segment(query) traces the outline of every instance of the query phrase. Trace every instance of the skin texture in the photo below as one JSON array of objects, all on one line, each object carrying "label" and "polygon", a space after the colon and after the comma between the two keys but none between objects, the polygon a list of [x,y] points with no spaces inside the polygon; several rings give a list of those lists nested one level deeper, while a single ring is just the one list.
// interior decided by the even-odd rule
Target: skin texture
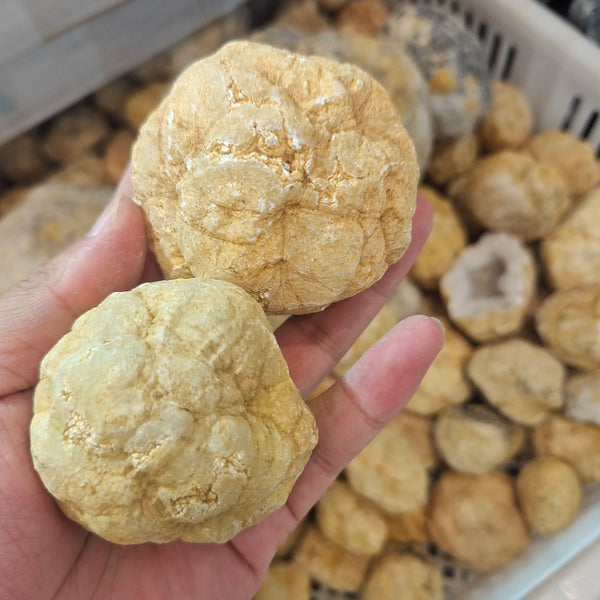
[{"label": "skin texture", "polygon": [[[317,422],[321,439],[285,506],[225,545],[196,545],[179,542],[161,545],[117,546],[101,540],[66,518],[45,490],[34,472],[30,456],[28,430],[31,415],[32,387],[36,384],[41,358],[70,327],[76,317],[97,304],[113,291],[130,289],[141,282],[162,278],[154,262],[147,258],[143,217],[131,200],[131,185],[124,183],[96,229],[97,235],[81,240],[0,298],[0,541],[0,597],[18,600],[162,599],[166,597],[220,600],[247,599],[256,591],[276,549],[352,457],[369,442],[381,427],[406,403],[442,344],[442,335],[436,323],[425,317],[413,317],[398,325],[332,389],[309,404]],[[277,334],[292,377],[306,399],[373,316],[412,263],[431,226],[431,212],[421,204],[414,222],[415,240],[402,261],[369,291],[315,315],[291,319]]]}]

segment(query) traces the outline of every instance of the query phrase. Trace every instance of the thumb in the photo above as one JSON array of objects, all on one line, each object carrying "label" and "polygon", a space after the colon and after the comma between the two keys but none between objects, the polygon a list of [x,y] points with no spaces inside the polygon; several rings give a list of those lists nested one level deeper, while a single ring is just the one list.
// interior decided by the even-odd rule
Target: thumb
[{"label": "thumb", "polygon": [[27,389],[37,382],[40,361],[57,340],[69,330],[74,320],[84,312],[95,306],[112,292],[131,288],[139,283],[146,253],[146,240],[141,210],[123,192],[124,184],[106,208],[88,235],[75,243],[58,256],[40,266],[27,278],[0,297],[0,396]]}]

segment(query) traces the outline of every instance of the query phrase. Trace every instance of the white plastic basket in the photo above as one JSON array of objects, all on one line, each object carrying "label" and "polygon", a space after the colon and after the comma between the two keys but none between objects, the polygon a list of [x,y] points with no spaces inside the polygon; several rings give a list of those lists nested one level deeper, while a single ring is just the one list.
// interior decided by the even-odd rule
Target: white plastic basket
[{"label": "white plastic basket", "polygon": [[600,48],[572,26],[533,0],[409,0],[412,4],[433,6],[447,10],[463,20],[465,24],[479,39],[488,59],[488,64],[493,78],[504,79],[518,86],[529,100],[536,116],[538,129],[560,128],[566,130],[591,144],[600,156]]},{"label": "white plastic basket", "polygon": [[[517,86],[527,97],[534,111],[538,130],[563,129],[588,142],[600,157],[600,48],[582,35],[579,31],[534,0],[404,0],[407,4],[432,6],[447,11],[464,21],[466,27],[478,37],[486,55],[492,78],[506,80]],[[586,491],[581,511],[571,526],[556,535],[534,540],[523,555],[507,567],[487,576],[474,577],[438,554],[431,557],[441,568],[447,600],[599,600],[598,585],[594,591],[574,579],[570,572],[571,580],[549,590],[538,587],[561,570],[577,556],[596,543],[600,556],[600,486],[593,486]],[[359,598],[318,589],[313,592],[313,600],[343,600]],[[403,0],[392,0],[392,4],[400,4]],[[587,558],[588,565],[594,560]]]}]

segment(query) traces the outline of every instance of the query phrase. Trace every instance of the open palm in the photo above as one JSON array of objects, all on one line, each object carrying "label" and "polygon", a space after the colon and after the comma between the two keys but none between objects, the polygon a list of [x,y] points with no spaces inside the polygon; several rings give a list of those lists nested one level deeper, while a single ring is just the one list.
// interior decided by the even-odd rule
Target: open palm
[{"label": "open palm", "polygon": [[[126,179],[95,230],[0,298],[0,598],[17,600],[86,599],[178,599],[240,600],[250,598],[256,591],[276,549],[344,467],[409,399],[442,344],[442,330],[429,318],[417,315],[400,323],[361,359],[337,384],[310,402],[319,430],[320,440],[305,470],[295,486],[285,506],[225,544],[193,544],[181,542],[119,546],[103,540],[66,518],[46,491],[33,468],[29,448],[29,425],[32,413],[32,395],[42,357],[71,326],[76,317],[97,304],[113,291],[124,290],[161,276],[147,253],[142,211],[130,200],[130,182]],[[290,318],[276,333],[292,377],[306,399],[368,323],[409,268],[425,240],[431,225],[431,210],[420,201],[415,217],[413,241],[406,255],[375,286],[318,314]]]}]

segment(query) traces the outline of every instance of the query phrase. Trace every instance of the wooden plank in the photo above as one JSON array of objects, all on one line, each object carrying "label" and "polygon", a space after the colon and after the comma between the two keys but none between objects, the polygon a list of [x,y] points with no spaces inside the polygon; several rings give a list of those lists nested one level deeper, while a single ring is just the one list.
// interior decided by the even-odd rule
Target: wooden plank
[{"label": "wooden plank", "polygon": [[23,4],[18,0],[0,0],[0,64],[8,61],[28,50],[37,46],[43,41],[43,37],[37,28],[29,13]]},{"label": "wooden plank", "polygon": [[0,66],[0,143],[10,139],[127,71],[211,21],[233,10],[243,0],[221,0],[217,3],[206,0],[131,0],[126,3],[54,39],[29,53]]},{"label": "wooden plank", "polygon": [[76,26],[129,0],[18,0],[25,8],[44,40],[48,40],[55,36],[68,31]]}]

